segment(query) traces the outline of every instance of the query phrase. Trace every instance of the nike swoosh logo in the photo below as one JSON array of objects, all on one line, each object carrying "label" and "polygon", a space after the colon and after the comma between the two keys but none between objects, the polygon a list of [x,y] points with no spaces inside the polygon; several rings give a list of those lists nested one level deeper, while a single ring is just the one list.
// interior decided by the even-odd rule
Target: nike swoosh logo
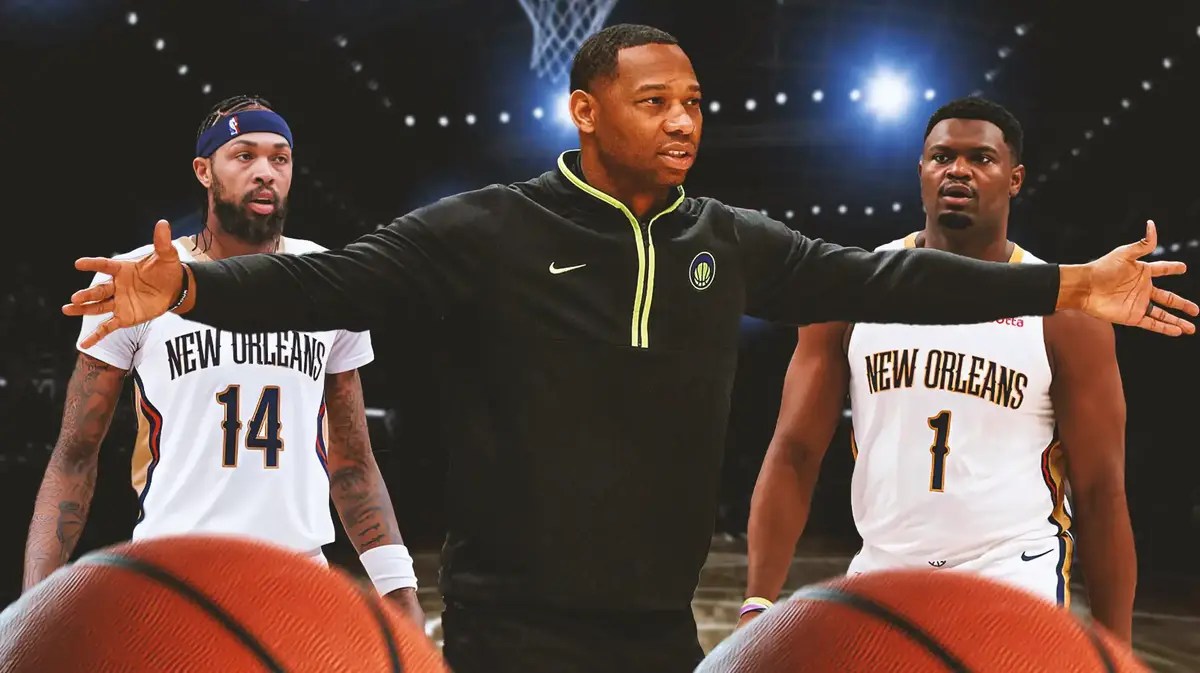
[{"label": "nike swoosh logo", "polygon": [[1036,555],[1030,556],[1023,552],[1020,558],[1024,561],[1029,561],[1033,560],[1050,553],[1054,550],[1052,549],[1046,551]]},{"label": "nike swoosh logo", "polygon": [[578,269],[587,266],[587,264],[581,264],[573,266],[565,267],[556,267],[554,263],[551,263],[549,267],[550,273],[556,275],[564,273]]}]

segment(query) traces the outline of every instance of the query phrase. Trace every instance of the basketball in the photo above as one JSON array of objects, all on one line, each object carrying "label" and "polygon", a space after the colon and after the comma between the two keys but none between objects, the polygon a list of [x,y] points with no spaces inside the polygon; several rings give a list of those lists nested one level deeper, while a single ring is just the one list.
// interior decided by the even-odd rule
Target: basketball
[{"label": "basketball", "polygon": [[440,654],[420,629],[391,608],[372,590],[358,587],[345,575],[281,548],[234,538],[192,535],[116,545],[86,555],[48,577],[0,614],[0,669],[10,673],[128,672],[271,671],[336,673],[353,671],[422,673],[447,671]]},{"label": "basketball", "polygon": [[1066,611],[1025,592],[967,573],[890,570],[831,580],[801,588],[788,599],[771,608],[717,646],[697,669],[697,673],[834,672],[883,672],[950,671],[979,673],[1046,672],[1135,672],[1148,671],[1129,650],[1096,625],[1086,625]]}]

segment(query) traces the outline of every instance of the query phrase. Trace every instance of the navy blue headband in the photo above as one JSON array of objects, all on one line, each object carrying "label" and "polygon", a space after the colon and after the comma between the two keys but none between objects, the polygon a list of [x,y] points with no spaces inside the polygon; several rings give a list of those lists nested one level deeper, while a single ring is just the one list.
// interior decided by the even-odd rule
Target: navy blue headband
[{"label": "navy blue headband", "polygon": [[289,145],[293,145],[292,133],[283,118],[273,111],[260,109],[233,113],[221,119],[218,123],[201,134],[196,144],[196,157],[210,157],[215,151],[235,137],[252,132],[269,132],[283,136]]}]

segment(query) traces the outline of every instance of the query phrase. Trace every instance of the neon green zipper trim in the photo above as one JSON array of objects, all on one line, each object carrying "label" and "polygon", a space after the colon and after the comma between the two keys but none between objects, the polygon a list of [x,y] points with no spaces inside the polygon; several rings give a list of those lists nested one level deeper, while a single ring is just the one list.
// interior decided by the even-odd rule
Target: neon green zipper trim
[{"label": "neon green zipper trim", "polygon": [[558,159],[558,165],[563,174],[579,189],[617,209],[625,215],[633,230],[638,253],[638,278],[635,291],[631,322],[631,346],[645,348],[649,348],[648,324],[653,297],[655,273],[655,254],[651,229],[654,222],[660,217],[675,210],[683,202],[685,195],[682,186],[679,187],[679,196],[672,204],[651,218],[646,227],[646,238],[643,242],[641,227],[637,219],[623,203],[588,184],[572,173],[566,165],[564,152]]}]

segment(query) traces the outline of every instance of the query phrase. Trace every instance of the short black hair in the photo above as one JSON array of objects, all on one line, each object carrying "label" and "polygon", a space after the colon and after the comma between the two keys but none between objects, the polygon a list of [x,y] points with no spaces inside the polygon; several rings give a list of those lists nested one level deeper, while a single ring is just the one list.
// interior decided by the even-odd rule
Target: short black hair
[{"label": "short black hair", "polygon": [[999,128],[1011,152],[1014,164],[1020,163],[1023,150],[1023,132],[1021,124],[1012,113],[1003,106],[993,101],[977,96],[972,96],[951,101],[937,109],[929,119],[925,132],[924,139],[928,137],[934,126],[946,119],[970,119],[990,122]]},{"label": "short black hair", "polygon": [[590,91],[590,87],[597,78],[613,78],[617,73],[618,53],[623,49],[652,44],[678,45],[678,41],[675,37],[659,29],[639,24],[617,24],[605,28],[590,36],[583,42],[573,58],[569,79],[570,91],[581,90]]}]

